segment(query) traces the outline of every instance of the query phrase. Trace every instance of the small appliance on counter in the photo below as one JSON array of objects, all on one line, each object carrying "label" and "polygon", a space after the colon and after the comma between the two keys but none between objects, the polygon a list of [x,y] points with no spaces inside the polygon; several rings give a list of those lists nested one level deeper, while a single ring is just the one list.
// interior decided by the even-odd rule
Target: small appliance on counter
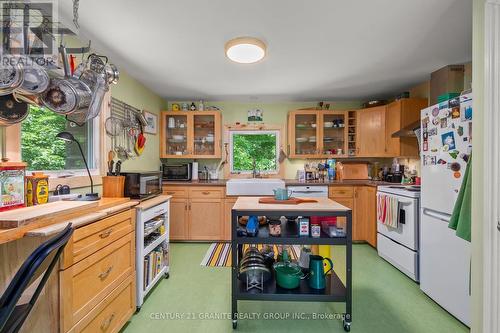
[{"label": "small appliance on counter", "polygon": [[182,164],[162,164],[162,176],[163,180],[168,181],[191,181],[193,177],[192,168],[193,170],[192,163],[186,163]]},{"label": "small appliance on counter", "polygon": [[139,171],[135,172],[129,171],[131,172],[121,172],[121,176],[125,176],[124,195],[126,197],[143,200],[157,195],[161,194],[162,188],[162,171]]}]

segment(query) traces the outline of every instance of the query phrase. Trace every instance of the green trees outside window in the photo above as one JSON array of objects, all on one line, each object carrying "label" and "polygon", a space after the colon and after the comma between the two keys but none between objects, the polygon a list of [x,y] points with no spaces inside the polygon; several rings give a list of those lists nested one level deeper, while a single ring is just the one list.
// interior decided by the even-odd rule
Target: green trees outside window
[{"label": "green trees outside window", "polygon": [[272,172],[277,171],[277,133],[263,133],[255,132],[255,134],[243,133],[232,133],[232,157],[233,161],[232,170],[234,172],[247,172],[253,170],[253,162],[255,159],[255,167],[257,171]]},{"label": "green trees outside window", "polygon": [[[69,131],[79,140],[87,157],[90,151],[88,138],[91,138],[88,123],[81,127],[69,124],[63,116],[44,108],[35,107],[31,106],[28,117],[22,122],[21,129],[21,150],[22,160],[28,164],[27,170],[47,171],[52,170],[60,170],[83,169],[84,164],[78,149],[75,144],[66,144],[64,141],[56,139],[57,132],[65,131]],[[88,164],[93,163],[92,158]]]}]

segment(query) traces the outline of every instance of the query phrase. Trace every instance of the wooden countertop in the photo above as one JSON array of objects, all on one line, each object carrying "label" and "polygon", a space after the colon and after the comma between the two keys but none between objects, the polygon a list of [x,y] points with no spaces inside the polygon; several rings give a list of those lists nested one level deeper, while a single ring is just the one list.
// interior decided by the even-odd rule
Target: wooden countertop
[{"label": "wooden countertop", "polygon": [[233,210],[248,211],[288,211],[292,212],[309,211],[334,212],[341,212],[350,211],[350,209],[328,198],[314,198],[319,202],[313,203],[303,203],[295,205],[281,204],[262,204],[258,202],[260,197],[239,197],[233,207]]},{"label": "wooden countertop", "polygon": [[[70,213],[62,212],[56,212],[51,214],[46,217],[41,217],[25,225],[16,228],[0,230],[0,244],[1,244],[16,240],[24,237],[26,233],[32,230],[37,229],[55,224],[59,224],[68,220],[80,218],[85,215],[98,212],[103,212],[108,213],[122,205],[123,209],[136,204],[135,201],[132,205],[129,198],[101,198],[96,205],[85,206],[77,211],[71,211]],[[43,204],[38,207],[43,208]]]}]

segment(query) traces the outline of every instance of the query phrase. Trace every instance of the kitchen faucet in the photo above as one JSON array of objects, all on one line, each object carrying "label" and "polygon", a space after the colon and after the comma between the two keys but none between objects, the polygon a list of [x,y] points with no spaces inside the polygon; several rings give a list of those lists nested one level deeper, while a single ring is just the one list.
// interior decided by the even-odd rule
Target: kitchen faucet
[{"label": "kitchen faucet", "polygon": [[254,156],[252,159],[252,178],[256,178],[260,177],[260,173],[261,172],[257,171],[256,164],[256,160]]}]

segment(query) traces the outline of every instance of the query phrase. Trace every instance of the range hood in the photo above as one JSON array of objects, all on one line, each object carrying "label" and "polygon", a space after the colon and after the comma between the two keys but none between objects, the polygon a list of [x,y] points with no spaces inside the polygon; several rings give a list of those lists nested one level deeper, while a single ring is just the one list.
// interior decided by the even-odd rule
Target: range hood
[{"label": "range hood", "polygon": [[403,137],[416,137],[414,130],[421,128],[420,120],[418,120],[406,126],[398,131],[394,133],[390,136],[394,138]]}]

